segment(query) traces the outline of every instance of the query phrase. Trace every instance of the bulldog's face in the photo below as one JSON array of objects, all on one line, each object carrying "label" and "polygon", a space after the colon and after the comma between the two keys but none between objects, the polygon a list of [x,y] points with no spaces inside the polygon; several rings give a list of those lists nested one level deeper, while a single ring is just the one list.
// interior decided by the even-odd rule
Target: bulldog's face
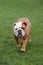
[{"label": "bulldog's face", "polygon": [[14,32],[15,36],[19,38],[23,38],[25,35],[25,25],[21,22],[16,22],[18,23],[14,23]]}]

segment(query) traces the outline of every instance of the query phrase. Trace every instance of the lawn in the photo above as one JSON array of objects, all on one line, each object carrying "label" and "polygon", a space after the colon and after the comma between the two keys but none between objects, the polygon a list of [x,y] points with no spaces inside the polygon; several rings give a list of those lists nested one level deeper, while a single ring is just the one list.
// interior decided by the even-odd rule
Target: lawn
[{"label": "lawn", "polygon": [[[43,65],[43,0],[0,0],[0,65]],[[29,18],[32,26],[32,30],[31,33],[32,31],[31,35],[31,39],[32,41],[27,44],[26,52],[24,53],[20,52],[20,48],[22,47],[18,48],[16,45],[16,43],[13,36],[13,23],[16,22],[17,19],[22,17],[26,17]]]}]

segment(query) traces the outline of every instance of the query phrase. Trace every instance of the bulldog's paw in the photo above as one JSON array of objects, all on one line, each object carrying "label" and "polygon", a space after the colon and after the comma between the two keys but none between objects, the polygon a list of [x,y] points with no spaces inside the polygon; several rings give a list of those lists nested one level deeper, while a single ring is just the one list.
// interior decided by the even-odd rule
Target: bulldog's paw
[{"label": "bulldog's paw", "polygon": [[26,50],[21,48],[21,52],[25,52]]}]

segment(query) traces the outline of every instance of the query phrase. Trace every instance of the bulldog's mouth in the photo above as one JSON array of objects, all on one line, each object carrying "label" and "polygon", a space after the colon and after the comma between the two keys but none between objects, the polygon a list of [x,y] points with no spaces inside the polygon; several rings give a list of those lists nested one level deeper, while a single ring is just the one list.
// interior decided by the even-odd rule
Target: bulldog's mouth
[{"label": "bulldog's mouth", "polygon": [[22,34],[21,30],[18,30],[18,37],[21,37],[22,35]]},{"label": "bulldog's mouth", "polygon": [[18,38],[23,38],[23,36],[24,35],[20,34],[19,33]]},{"label": "bulldog's mouth", "polygon": [[22,35],[20,34],[18,34],[18,37],[22,37]]}]

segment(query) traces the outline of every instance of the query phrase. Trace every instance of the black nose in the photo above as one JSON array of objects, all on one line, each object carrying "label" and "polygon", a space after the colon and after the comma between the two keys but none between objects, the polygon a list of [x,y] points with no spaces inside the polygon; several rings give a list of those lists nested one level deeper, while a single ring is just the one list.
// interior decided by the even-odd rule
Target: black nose
[{"label": "black nose", "polygon": [[18,34],[21,35],[21,30],[18,30]]}]

